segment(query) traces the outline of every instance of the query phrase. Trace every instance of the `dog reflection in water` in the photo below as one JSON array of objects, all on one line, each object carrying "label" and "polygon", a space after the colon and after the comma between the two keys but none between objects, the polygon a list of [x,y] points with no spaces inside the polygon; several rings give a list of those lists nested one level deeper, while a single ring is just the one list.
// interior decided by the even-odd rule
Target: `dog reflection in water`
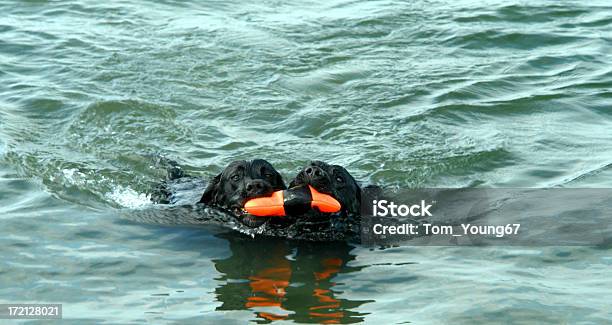
[{"label": "dog reflection in water", "polygon": [[362,321],[364,315],[352,310],[368,301],[355,301],[335,297],[333,289],[335,285],[334,278],[339,274],[359,271],[361,267],[351,267],[346,264],[356,256],[350,254],[351,246],[345,243],[318,243],[296,242],[266,238],[262,239],[245,238],[234,234],[227,234],[222,236],[229,241],[232,254],[229,258],[214,261],[217,269],[223,275],[219,280],[223,283],[216,288],[217,299],[223,304],[216,310],[253,310],[260,321],[291,320],[298,322],[323,323],[353,323]]}]

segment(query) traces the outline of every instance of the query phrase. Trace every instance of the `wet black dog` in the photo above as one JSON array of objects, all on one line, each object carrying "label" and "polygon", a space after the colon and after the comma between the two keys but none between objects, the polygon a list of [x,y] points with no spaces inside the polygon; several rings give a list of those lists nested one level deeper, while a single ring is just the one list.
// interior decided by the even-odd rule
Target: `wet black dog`
[{"label": "wet black dog", "polygon": [[[227,210],[245,225],[255,227],[265,222],[266,218],[260,218],[247,214],[243,207],[249,199],[269,196],[275,191],[287,189],[282,177],[270,163],[262,159],[233,161],[219,174],[211,179],[208,184],[202,179],[185,174],[176,162],[162,157],[158,161],[156,165],[167,169],[168,179],[156,187],[151,195],[152,202],[178,205],[185,204],[189,205],[199,203]],[[199,192],[201,196],[198,201],[193,194]]]},{"label": "wet black dog", "polygon": [[318,191],[332,196],[340,202],[344,213],[349,214],[357,214],[360,212],[361,198],[361,189],[359,185],[348,171],[344,167],[337,165],[331,165],[321,161],[311,161],[301,170],[290,184],[289,188],[302,185],[310,185]]},{"label": "wet black dog", "polygon": [[341,206],[341,211],[334,213],[324,213],[316,210],[312,210],[296,218],[300,220],[298,223],[310,224],[304,229],[316,233],[325,234],[331,238],[336,238],[344,240],[356,240],[360,237],[361,221],[360,209],[363,190],[353,177],[344,167],[337,165],[331,165],[321,161],[311,161],[304,167],[290,183],[290,188],[298,186],[310,185],[318,191],[330,195],[340,202]]},{"label": "wet black dog", "polygon": [[245,203],[250,199],[260,197],[270,196],[274,191],[287,189],[281,176],[270,163],[262,159],[256,159],[251,161],[235,161],[230,164],[219,174],[212,179],[199,202],[209,205],[213,205],[223,207],[231,210],[236,214],[243,214],[242,209]]}]

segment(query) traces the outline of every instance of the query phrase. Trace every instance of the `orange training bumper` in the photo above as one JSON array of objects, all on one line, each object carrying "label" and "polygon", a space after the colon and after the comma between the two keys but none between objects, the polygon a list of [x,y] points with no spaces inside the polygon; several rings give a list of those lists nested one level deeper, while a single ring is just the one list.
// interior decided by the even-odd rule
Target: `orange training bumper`
[{"label": "orange training bumper", "polygon": [[274,192],[270,197],[264,197],[252,199],[246,202],[244,207],[247,212],[253,215],[262,217],[271,216],[287,216],[287,210],[292,211],[304,211],[310,208],[315,209],[325,213],[334,213],[340,211],[341,205],[336,199],[329,195],[318,192],[313,187],[308,186],[279,191]]}]

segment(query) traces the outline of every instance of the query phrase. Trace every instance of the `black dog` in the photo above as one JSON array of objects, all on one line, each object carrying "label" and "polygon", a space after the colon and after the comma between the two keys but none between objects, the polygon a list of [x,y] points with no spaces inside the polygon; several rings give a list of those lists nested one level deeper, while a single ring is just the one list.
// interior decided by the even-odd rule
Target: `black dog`
[{"label": "black dog", "polygon": [[219,174],[210,180],[207,186],[203,179],[185,174],[177,162],[161,157],[156,160],[156,166],[163,167],[167,170],[167,180],[156,186],[151,194],[151,199],[154,203],[180,205],[201,203],[208,206],[221,208],[229,211],[241,222],[250,227],[255,227],[264,223],[269,218],[260,218],[247,214],[243,207],[246,201],[253,198],[269,196],[275,191],[287,189],[282,177],[270,163],[262,159],[235,161],[231,163]]},{"label": "black dog", "polygon": [[312,161],[301,170],[290,184],[289,188],[302,185],[310,185],[318,191],[332,196],[340,202],[342,207],[342,212],[349,215],[354,215],[359,214],[361,203],[361,188],[349,172],[341,166],[337,165],[332,165],[319,161]]},{"label": "black dog", "polygon": [[219,174],[212,179],[201,198],[199,202],[209,205],[219,206],[230,210],[238,215],[244,214],[243,209],[244,204],[250,199],[260,197],[270,196],[274,191],[287,189],[281,176],[270,163],[262,159],[256,159],[251,161],[235,161],[230,164]]}]

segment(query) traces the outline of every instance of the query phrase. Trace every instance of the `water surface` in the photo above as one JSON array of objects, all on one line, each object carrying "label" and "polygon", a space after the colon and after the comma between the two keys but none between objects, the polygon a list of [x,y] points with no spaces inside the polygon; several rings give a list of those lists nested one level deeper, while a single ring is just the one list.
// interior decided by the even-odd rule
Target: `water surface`
[{"label": "water surface", "polygon": [[361,181],[391,187],[610,187],[612,183],[612,118],[609,107],[612,94],[612,7],[608,1],[306,1],[267,1],[251,4],[235,1],[4,1],[0,4],[0,178],[0,302],[63,302],[65,318],[76,323],[192,322],[293,320],[297,322],[462,323],[518,322],[531,323],[610,323],[611,256],[609,250],[584,247],[513,248],[397,247],[380,250],[349,244],[309,244],[281,241],[249,240],[215,229],[145,225],[122,219],[121,210],[148,207],[147,190],[164,176],[143,155],[158,152],[175,159],[192,174],[210,177],[233,159],[269,159],[289,180],[310,158],[344,165]]}]

